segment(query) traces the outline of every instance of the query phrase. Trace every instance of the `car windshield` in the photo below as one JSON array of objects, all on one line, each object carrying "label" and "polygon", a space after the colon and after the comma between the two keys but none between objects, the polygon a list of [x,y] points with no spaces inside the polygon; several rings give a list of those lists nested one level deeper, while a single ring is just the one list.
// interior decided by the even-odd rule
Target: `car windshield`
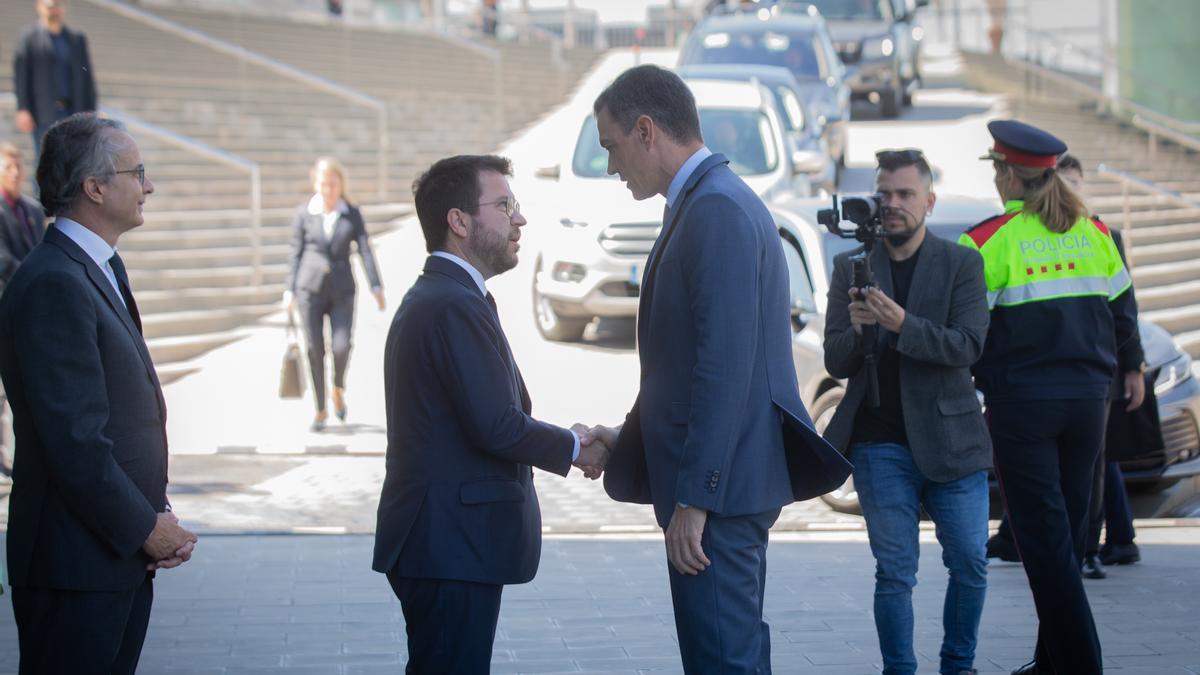
[{"label": "car windshield", "polygon": [[[742,177],[770,173],[776,169],[779,159],[774,132],[766,115],[756,109],[725,109],[701,108],[699,112],[702,134],[707,146],[715,153],[723,153],[730,159],[730,169]],[[607,178],[608,154],[600,144],[594,116],[589,115],[582,126],[572,163],[573,172],[581,178]]]},{"label": "car windshield", "polygon": [[755,64],[787,67],[799,78],[825,78],[827,67],[821,60],[815,48],[815,35],[811,33],[785,34],[781,32],[766,31],[761,33],[742,32],[738,33],[716,32],[705,35],[696,42],[684,62],[704,64]]},{"label": "car windshield", "polygon": [[891,0],[807,0],[808,4],[815,5],[821,15],[827,19],[838,20],[885,20],[885,9],[884,4]]}]

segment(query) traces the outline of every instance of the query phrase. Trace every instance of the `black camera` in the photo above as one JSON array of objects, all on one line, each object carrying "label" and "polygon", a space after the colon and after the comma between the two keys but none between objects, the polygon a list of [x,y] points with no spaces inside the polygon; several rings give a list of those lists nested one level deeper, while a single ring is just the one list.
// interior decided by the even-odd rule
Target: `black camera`
[{"label": "black camera", "polygon": [[[832,208],[817,211],[818,222],[834,235],[844,239],[855,239],[863,243],[863,251],[851,257],[853,287],[859,289],[858,300],[864,300],[863,290],[877,286],[870,264],[870,256],[876,242],[888,236],[881,220],[884,210],[884,199],[877,194],[841,198],[840,212],[837,194],[832,196]],[[866,404],[872,408],[879,407],[876,343],[876,326],[866,325],[861,328],[859,343],[864,355],[864,371],[867,381]],[[852,222],[856,226],[854,230],[842,229],[840,225],[843,219]]]},{"label": "black camera", "polygon": [[[881,220],[885,209],[883,198],[877,194],[843,197],[839,206],[837,194],[832,197],[832,208],[817,211],[817,221],[832,233],[842,238],[855,239],[867,245],[869,249],[878,240],[887,236]],[[856,224],[855,230],[843,230],[840,224],[843,219]]]}]

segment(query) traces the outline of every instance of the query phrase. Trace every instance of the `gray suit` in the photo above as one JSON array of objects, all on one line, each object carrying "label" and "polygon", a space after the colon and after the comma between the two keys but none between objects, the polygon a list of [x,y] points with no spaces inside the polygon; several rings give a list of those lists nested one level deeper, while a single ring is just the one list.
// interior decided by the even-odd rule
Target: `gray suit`
[{"label": "gray suit", "polygon": [[[879,328],[877,354],[890,341],[900,356],[901,395],[905,428],[914,462],[929,480],[944,483],[992,466],[991,442],[975,391],[970,369],[981,353],[990,321],[981,257],[975,252],[926,233],[905,310],[907,317],[898,335]],[[864,360],[848,315],[848,291],[853,274],[849,257],[860,252],[861,248],[836,256],[829,292],[825,344],[825,365],[831,376],[850,379],[844,397],[824,435],[840,451],[847,452],[857,412],[865,396],[867,383],[860,373]],[[871,265],[880,289],[890,297],[894,297],[887,247],[881,244],[872,251]]]},{"label": "gray suit", "polygon": [[327,239],[323,226],[323,214],[310,214],[306,205],[299,208],[294,219],[292,249],[286,288],[293,292],[298,304],[307,339],[309,361],[317,410],[323,410],[325,399],[325,352],[324,327],[325,315],[329,317],[334,366],[334,387],[343,388],[350,350],[354,308],[355,284],[350,261],[351,244],[356,246],[372,289],[381,288],[381,283],[365,224],[359,210],[352,206],[347,207],[334,225],[331,236]]}]

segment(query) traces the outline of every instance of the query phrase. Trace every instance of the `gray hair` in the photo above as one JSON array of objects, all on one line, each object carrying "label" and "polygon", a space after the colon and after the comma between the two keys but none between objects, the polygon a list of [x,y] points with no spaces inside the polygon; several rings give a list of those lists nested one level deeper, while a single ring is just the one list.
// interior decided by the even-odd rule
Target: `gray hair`
[{"label": "gray hair", "polygon": [[94,113],[77,113],[54,124],[44,138],[37,173],[41,202],[48,216],[58,216],[70,211],[82,193],[84,182],[91,176],[106,183],[116,169],[116,158],[127,146],[114,137],[113,131],[125,132],[126,126],[118,121],[99,117]]}]

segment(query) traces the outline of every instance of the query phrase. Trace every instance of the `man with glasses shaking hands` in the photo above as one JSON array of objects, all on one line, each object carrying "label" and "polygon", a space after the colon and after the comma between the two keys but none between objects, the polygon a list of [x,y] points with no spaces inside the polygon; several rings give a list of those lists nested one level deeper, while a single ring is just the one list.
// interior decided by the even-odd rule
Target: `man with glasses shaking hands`
[{"label": "man with glasses shaking hands", "polygon": [[[969,370],[981,354],[990,319],[981,256],[928,233],[924,222],[935,206],[930,165],[920,151],[909,149],[877,152],[876,190],[881,201],[881,219],[887,234],[883,246],[874,247],[870,259],[878,287],[854,289],[851,257],[863,248],[838,255],[834,262],[824,343],[826,367],[832,376],[849,379],[845,395],[825,433],[827,440],[850,457],[876,567],[874,612],[885,674],[912,674],[918,670],[913,645],[912,589],[915,585],[919,553],[918,526],[923,506],[933,520],[949,576],[943,611],[944,637],[940,654],[940,673],[955,675],[972,672],[977,636],[986,590],[986,542],[988,534],[988,469],[991,464],[991,443]],[[867,384],[863,367],[865,350],[873,350],[878,359],[879,407],[871,407],[865,399]],[[878,325],[875,344],[860,344],[864,325]]]}]

